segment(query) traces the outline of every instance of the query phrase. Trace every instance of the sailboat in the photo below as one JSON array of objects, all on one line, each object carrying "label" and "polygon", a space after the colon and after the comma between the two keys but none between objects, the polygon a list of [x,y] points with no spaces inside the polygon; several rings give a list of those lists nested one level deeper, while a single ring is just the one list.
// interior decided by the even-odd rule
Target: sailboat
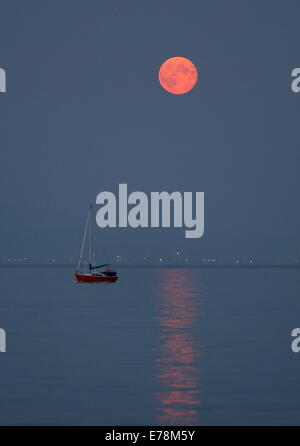
[{"label": "sailboat", "polygon": [[[88,211],[84,234],[78,263],[77,270],[74,275],[78,283],[79,282],[91,283],[98,282],[116,282],[118,278],[116,271],[107,264],[103,264],[97,266],[93,264],[92,253],[92,210],[93,206],[91,205]],[[83,256],[86,240],[88,236],[88,266],[83,273],[81,269],[83,262]],[[106,268],[102,271],[97,271],[102,268]]]}]

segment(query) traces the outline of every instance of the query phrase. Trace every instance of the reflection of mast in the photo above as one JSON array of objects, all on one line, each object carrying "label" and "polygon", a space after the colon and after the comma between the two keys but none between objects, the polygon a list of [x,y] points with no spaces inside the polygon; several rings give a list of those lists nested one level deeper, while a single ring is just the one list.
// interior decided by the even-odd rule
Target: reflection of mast
[{"label": "reflection of mast", "polygon": [[161,276],[160,281],[158,308],[159,313],[157,318],[159,323],[161,344],[157,360],[158,370],[157,377],[162,389],[156,396],[159,402],[158,413],[158,424],[181,425],[192,425],[198,424],[199,408],[200,403],[197,377],[198,369],[196,362],[200,352],[200,348],[195,331],[195,326],[198,317],[196,300],[198,293],[191,285],[190,271],[174,269],[164,269],[160,271]]}]

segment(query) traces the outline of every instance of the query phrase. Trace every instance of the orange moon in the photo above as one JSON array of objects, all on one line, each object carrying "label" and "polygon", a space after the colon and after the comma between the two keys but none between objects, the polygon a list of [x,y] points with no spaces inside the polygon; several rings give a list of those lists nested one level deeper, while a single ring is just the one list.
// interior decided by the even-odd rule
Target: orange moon
[{"label": "orange moon", "polygon": [[166,60],[161,66],[159,72],[159,81],[162,87],[167,91],[173,94],[184,94],[188,92],[196,85],[198,78],[198,74],[197,69],[193,63],[189,59],[182,57],[173,57]]}]

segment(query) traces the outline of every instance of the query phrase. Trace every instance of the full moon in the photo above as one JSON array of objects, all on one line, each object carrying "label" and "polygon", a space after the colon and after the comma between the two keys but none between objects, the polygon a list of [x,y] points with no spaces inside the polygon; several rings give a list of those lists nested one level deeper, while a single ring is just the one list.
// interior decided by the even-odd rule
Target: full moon
[{"label": "full moon", "polygon": [[159,72],[159,81],[162,87],[169,92],[173,94],[184,94],[188,92],[196,85],[198,78],[198,74],[197,70],[195,66],[189,59],[182,57],[174,57],[166,60],[161,66]]}]

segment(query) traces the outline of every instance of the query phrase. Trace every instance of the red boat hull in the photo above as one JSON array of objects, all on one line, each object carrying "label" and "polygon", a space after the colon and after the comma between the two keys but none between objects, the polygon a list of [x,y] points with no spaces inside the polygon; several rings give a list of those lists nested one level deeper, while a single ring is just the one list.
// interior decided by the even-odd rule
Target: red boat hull
[{"label": "red boat hull", "polygon": [[87,283],[109,282],[115,282],[119,279],[118,278],[117,276],[99,276],[83,274],[75,273],[73,274],[78,282]]}]

